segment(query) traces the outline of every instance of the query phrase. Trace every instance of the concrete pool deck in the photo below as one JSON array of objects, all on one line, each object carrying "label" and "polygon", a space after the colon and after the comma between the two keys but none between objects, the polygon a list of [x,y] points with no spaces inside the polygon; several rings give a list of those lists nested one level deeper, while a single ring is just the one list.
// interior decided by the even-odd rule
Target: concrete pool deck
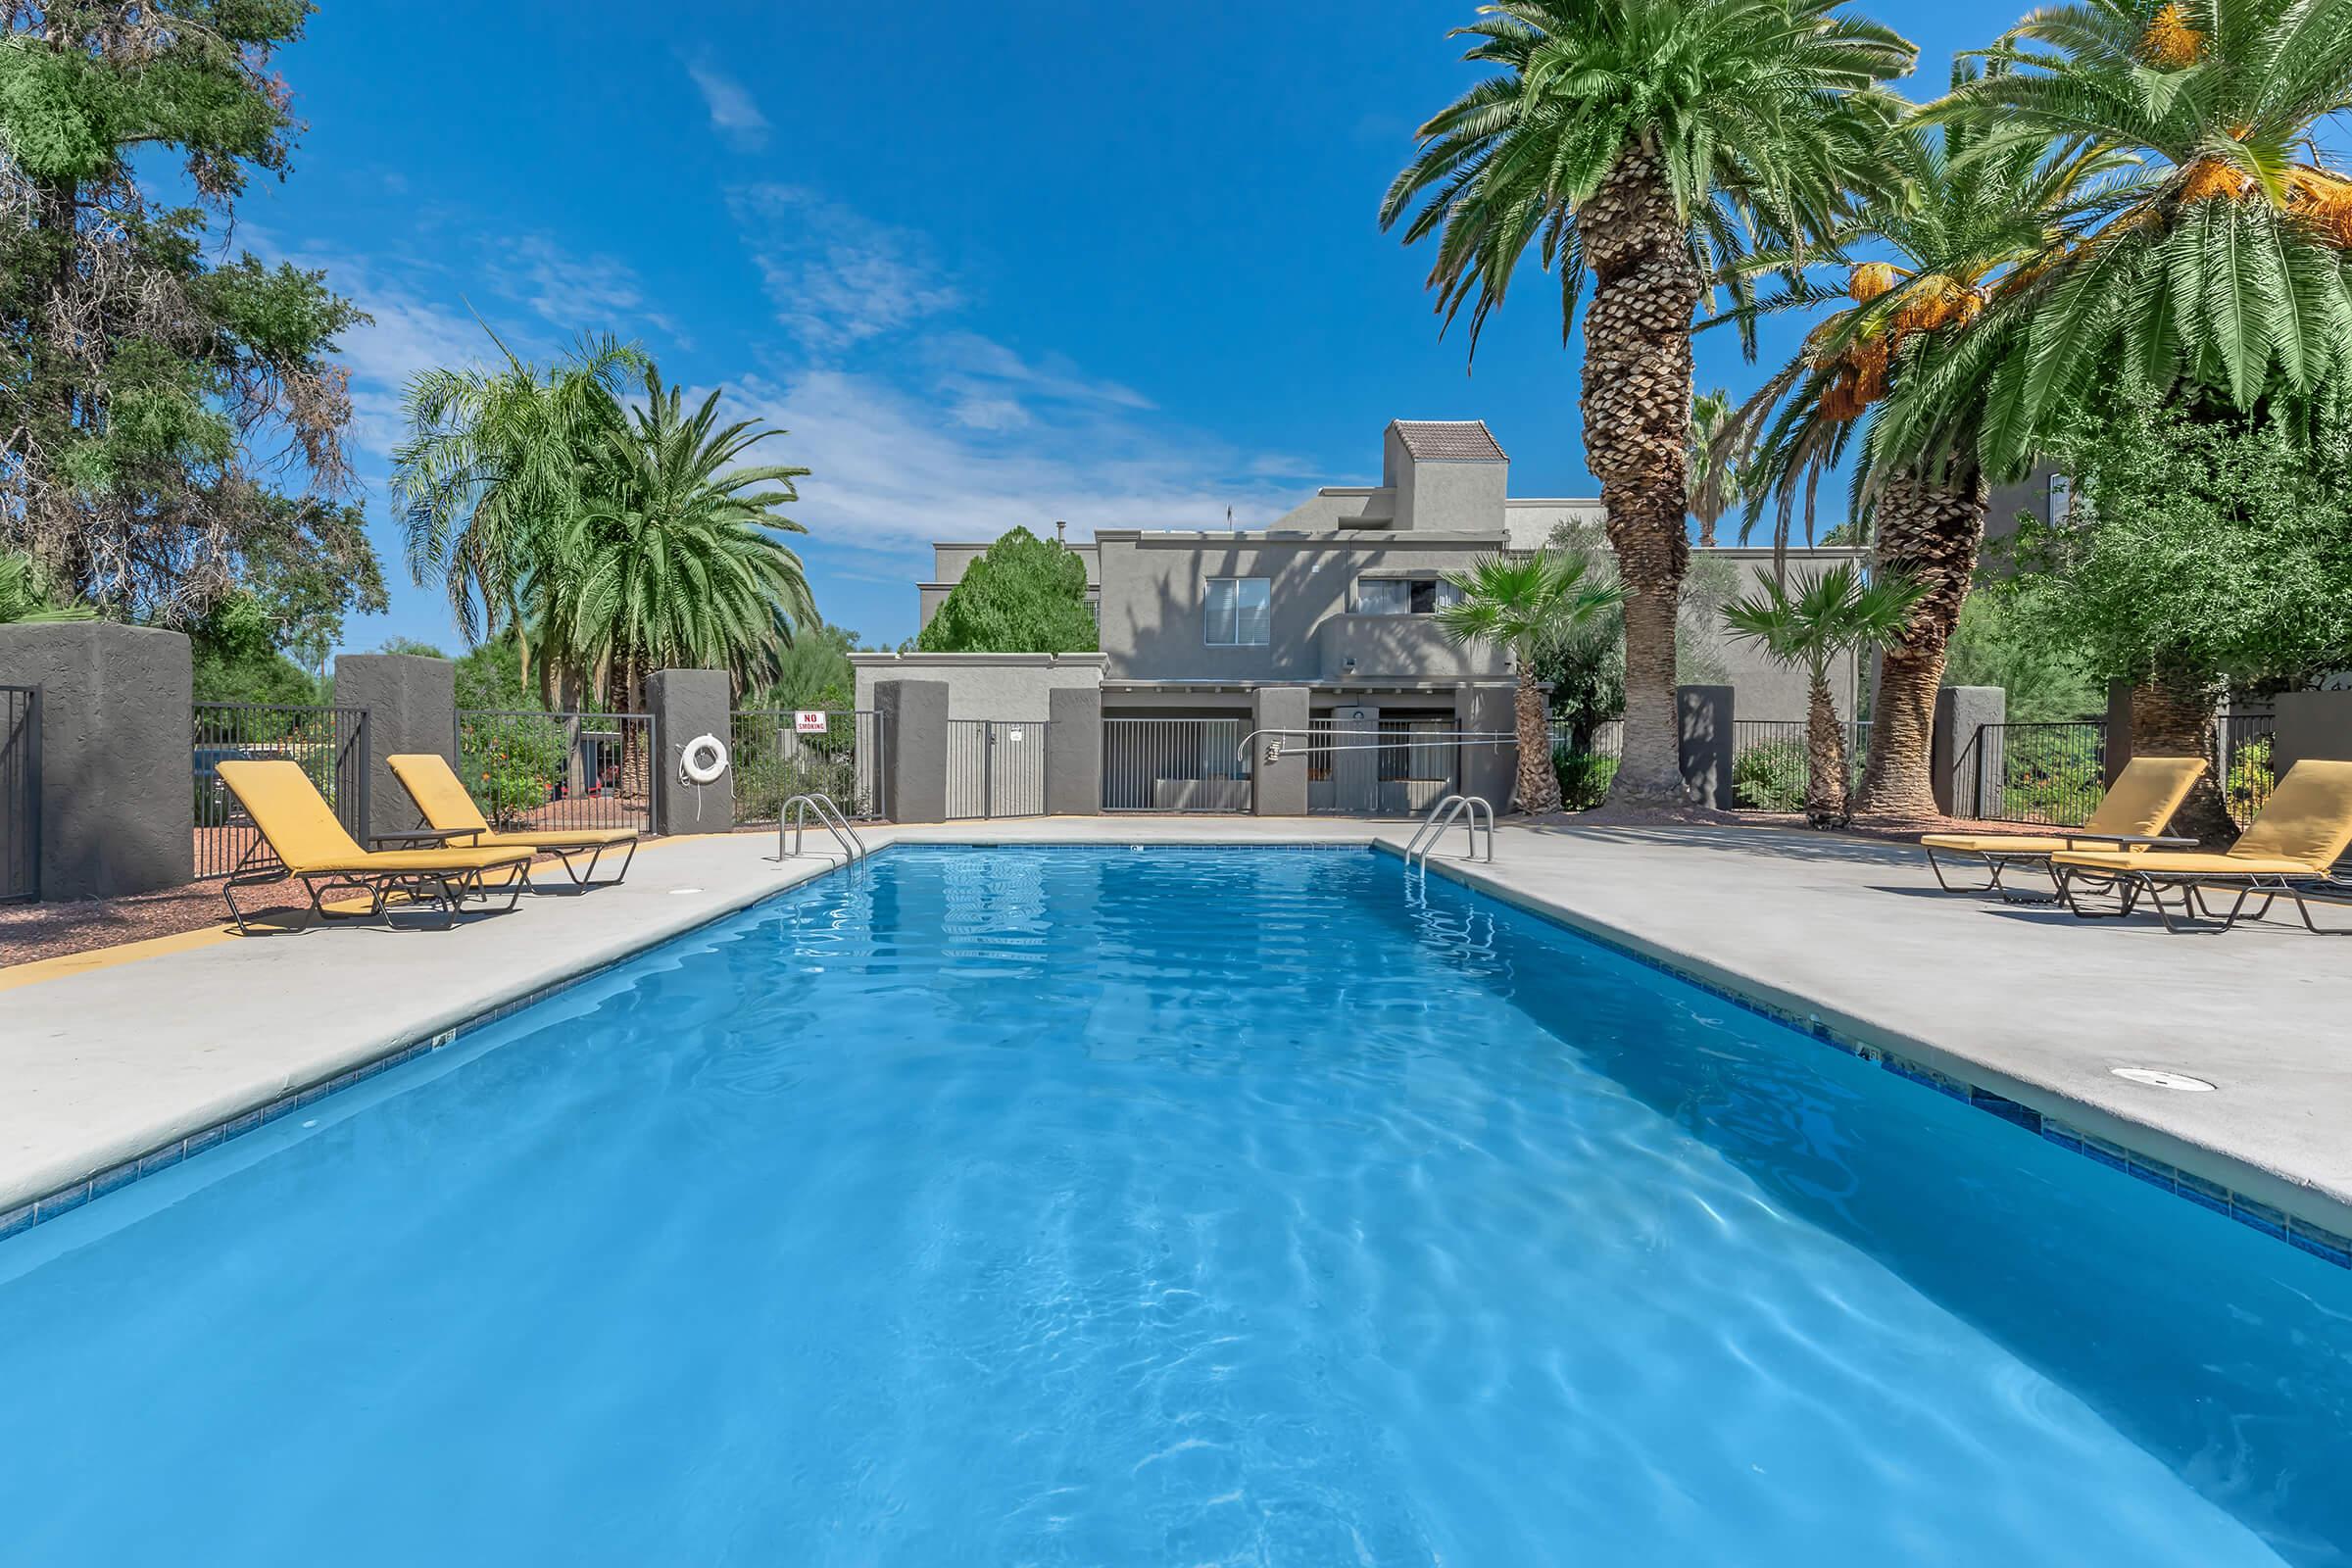
[{"label": "concrete pool deck", "polygon": [[[2328,939],[2278,923],[2218,935],[2168,936],[2151,921],[2086,922],[2050,910],[1937,893],[1915,852],[1839,837],[1741,827],[1642,829],[1505,825],[1491,867],[1441,858],[1436,869],[1708,979],[1942,1070],[2341,1234],[2352,1234],[2352,953]],[[71,1202],[75,1183],[384,1056],[808,879],[836,862],[816,856],[779,863],[772,837],[743,835],[649,842],[622,888],[527,900],[514,914],[471,918],[458,934],[357,924],[169,949],[125,962],[82,966],[0,993],[0,1234],[28,1200]],[[1397,824],[1312,819],[1085,817],[873,828],[869,843],[1402,844]],[[2169,1069],[2215,1083],[2212,1094],[2149,1088],[2111,1076],[2124,1065]]]}]

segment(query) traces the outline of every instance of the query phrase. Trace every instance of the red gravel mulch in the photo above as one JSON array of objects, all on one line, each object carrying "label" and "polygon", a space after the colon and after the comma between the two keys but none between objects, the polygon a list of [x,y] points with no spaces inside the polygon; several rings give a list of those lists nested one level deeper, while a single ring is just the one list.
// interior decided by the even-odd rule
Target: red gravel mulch
[{"label": "red gravel mulch", "polygon": [[0,906],[0,968],[95,949],[196,930],[223,923],[227,917],[217,880],[149,893],[103,900]]}]

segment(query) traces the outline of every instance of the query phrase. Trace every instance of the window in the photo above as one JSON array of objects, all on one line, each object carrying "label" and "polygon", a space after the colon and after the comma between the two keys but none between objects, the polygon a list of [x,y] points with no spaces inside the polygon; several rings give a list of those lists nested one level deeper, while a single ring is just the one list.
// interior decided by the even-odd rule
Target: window
[{"label": "window", "polygon": [[1459,602],[1461,592],[1450,583],[1439,578],[1358,578],[1356,586],[1355,612],[1361,614],[1398,615],[1409,614],[1424,615]]},{"label": "window", "polygon": [[1213,578],[1206,581],[1204,639],[1209,646],[1266,646],[1270,640],[1270,578]]}]

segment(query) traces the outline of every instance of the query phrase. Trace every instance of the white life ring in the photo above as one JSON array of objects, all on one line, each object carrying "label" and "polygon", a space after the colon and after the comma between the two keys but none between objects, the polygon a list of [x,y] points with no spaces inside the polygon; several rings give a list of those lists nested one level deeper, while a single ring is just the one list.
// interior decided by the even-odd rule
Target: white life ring
[{"label": "white life ring", "polygon": [[712,734],[705,733],[687,743],[680,756],[680,771],[686,780],[699,785],[714,783],[727,769],[729,759],[726,745]]}]

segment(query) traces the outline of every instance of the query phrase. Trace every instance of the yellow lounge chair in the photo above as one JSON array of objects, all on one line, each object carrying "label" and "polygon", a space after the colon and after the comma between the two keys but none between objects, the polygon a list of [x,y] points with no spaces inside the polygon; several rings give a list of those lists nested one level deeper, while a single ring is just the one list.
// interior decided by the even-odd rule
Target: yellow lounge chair
[{"label": "yellow lounge chair", "polygon": [[354,841],[297,761],[275,760],[221,760],[215,769],[260,832],[258,840],[233,868],[221,891],[241,933],[247,928],[231,890],[293,879],[304,884],[315,915],[332,917],[321,903],[326,892],[342,886],[371,895],[369,917],[384,915],[389,893],[404,892],[414,906],[438,905],[453,925],[462,899],[512,884],[509,909],[527,886],[531,852],[526,849],[429,849],[367,851]]},{"label": "yellow lounge chair", "polygon": [[[418,836],[478,848],[514,848],[555,854],[577,888],[613,885],[624,879],[640,837],[634,828],[573,828],[510,832],[493,830],[445,758],[438,754],[394,754],[387,759],[389,766],[415,802],[428,829]],[[617,873],[603,882],[590,881],[602,853],[625,843],[628,851]],[[575,869],[572,856],[587,855],[587,865]]]},{"label": "yellow lounge chair", "polygon": [[[2000,892],[2009,897],[2001,881],[2007,868],[2021,863],[2049,870],[2050,856],[2063,851],[2158,846],[2194,847],[2195,839],[2161,837],[2163,830],[2207,764],[2201,759],[2143,757],[2130,760],[2082,828],[2065,828],[2046,835],[1929,834],[1919,840],[1940,886],[1946,891]],[[1990,881],[1982,888],[1953,888],[1936,852],[1983,861],[1989,869]]]},{"label": "yellow lounge chair", "polygon": [[[2143,898],[2155,908],[2168,931],[2177,929],[2163,895],[2180,891],[2183,914],[2215,919],[2202,899],[2207,889],[2235,890],[2237,897],[2222,922],[2224,930],[2235,924],[2251,898],[2262,901],[2252,917],[2260,919],[2280,896],[2292,900],[2307,929],[2328,935],[2313,922],[2307,901],[2335,904],[2352,903],[2352,881],[2335,876],[2334,865],[2352,844],[2352,760],[2301,760],[2292,766],[2234,845],[2222,855],[2158,852],[2063,851],[2051,856],[2053,874],[2071,909],[2082,917],[2130,913]],[[2121,906],[2113,910],[2084,908],[2078,894],[2082,889],[2117,892]]]}]

